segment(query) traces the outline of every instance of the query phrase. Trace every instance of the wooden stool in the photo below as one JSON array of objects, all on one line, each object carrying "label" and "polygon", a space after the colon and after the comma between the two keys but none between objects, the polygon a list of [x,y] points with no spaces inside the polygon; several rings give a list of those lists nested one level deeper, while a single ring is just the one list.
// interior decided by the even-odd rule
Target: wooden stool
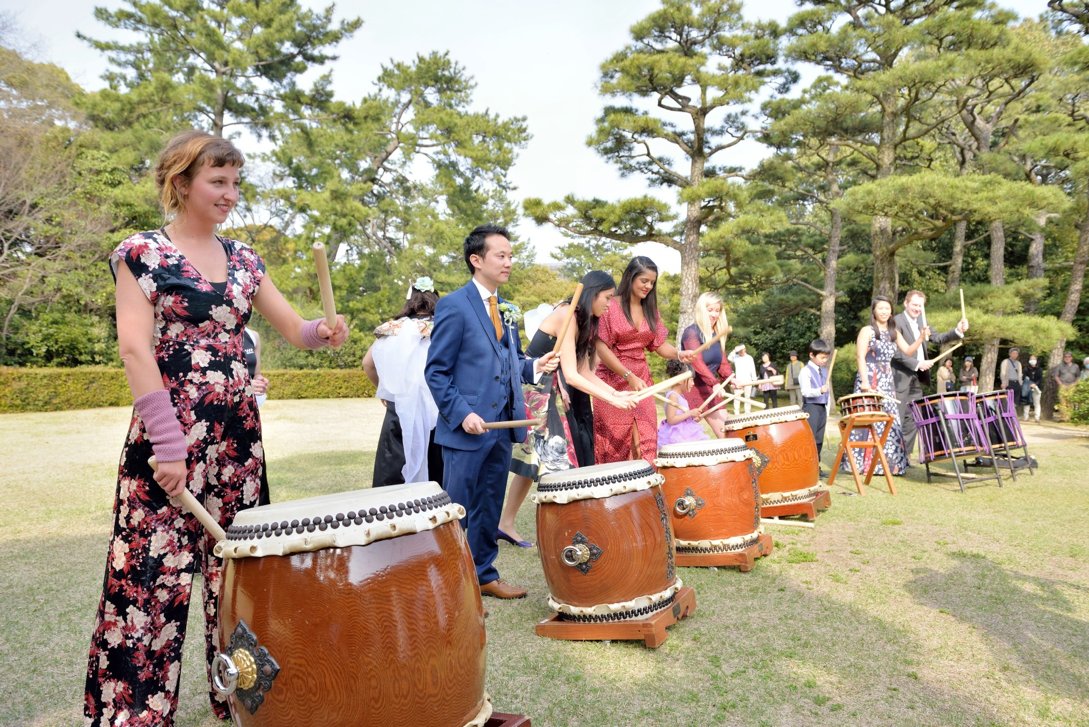
[{"label": "wooden stool", "polygon": [[[882,466],[884,475],[892,495],[896,495],[896,488],[890,473],[889,466],[884,454],[883,448],[890,431],[894,417],[886,412],[861,412],[842,417],[839,422],[841,441],[827,484],[832,486],[842,460],[847,457],[859,494],[865,496],[863,483],[851,450],[862,449],[875,449],[877,456],[872,458],[864,483],[869,486],[879,461]],[[870,434],[869,439],[862,441],[852,441],[849,434],[856,429],[867,430]],[[876,428],[876,424],[885,424],[883,431],[879,434]]]}]

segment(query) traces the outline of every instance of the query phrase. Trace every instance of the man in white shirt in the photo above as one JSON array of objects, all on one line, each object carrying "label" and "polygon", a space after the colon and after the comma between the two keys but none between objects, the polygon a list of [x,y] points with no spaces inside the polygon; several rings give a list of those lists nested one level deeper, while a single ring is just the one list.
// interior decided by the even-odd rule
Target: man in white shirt
[{"label": "man in white shirt", "polygon": [[[751,400],[754,390],[754,383],[757,377],[754,359],[746,353],[746,345],[740,344],[727,357],[733,367],[735,379],[734,391]],[[733,403],[734,416],[738,415],[740,402],[735,399]],[[751,407],[750,402],[744,402],[744,413],[750,413]],[[741,386],[736,385],[738,382]]]},{"label": "man in white shirt", "polygon": [[909,459],[915,449],[916,427],[907,407],[910,402],[923,396],[922,385],[931,383],[928,371],[933,364],[928,360],[927,347],[930,342],[939,345],[962,338],[969,327],[967,319],[962,319],[954,330],[944,333],[933,333],[927,325],[924,308],[926,297],[920,290],[910,290],[905,297],[904,311],[895,317],[896,326],[908,344],[913,344],[920,334],[928,339],[917,349],[916,356],[907,356],[897,349],[891,362],[894,378],[898,409],[902,424],[905,449]]}]

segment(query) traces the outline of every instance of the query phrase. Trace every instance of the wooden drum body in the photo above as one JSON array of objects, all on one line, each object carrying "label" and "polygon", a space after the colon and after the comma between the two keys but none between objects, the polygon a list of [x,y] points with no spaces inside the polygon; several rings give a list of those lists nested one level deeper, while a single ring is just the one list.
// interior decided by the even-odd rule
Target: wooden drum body
[{"label": "wooden drum body", "polygon": [[837,403],[842,416],[850,416],[855,414],[868,413],[884,413],[883,401],[883,397],[879,395],[871,393],[859,393],[857,394],[849,394],[838,399]]},{"label": "wooden drum body", "polygon": [[433,482],[351,492],[255,508],[241,512],[215,551],[226,559],[221,594],[219,620],[221,653],[215,661],[217,689],[227,694],[235,724],[244,727],[360,726],[403,724],[459,727],[484,724],[492,712],[484,687],[486,656],[482,607],[473,562],[459,521],[465,511]]},{"label": "wooden drum body", "polygon": [[664,479],[662,488],[671,517],[679,566],[739,565],[742,570],[750,570],[754,558],[770,554],[772,550],[771,536],[764,535],[760,522],[760,496],[754,464],[757,458],[754,452],[746,447],[743,440],[727,438],[663,446],[659,451],[655,463]]},{"label": "wooden drum body", "polygon": [[538,548],[550,593],[549,603],[563,621],[598,623],[645,617],[672,604],[681,584],[675,574],[675,550],[668,509],[660,487],[663,478],[643,460],[591,466],[542,476],[536,496]]},{"label": "wooden drum body", "polygon": [[727,419],[724,429],[733,437],[741,438],[757,457],[755,465],[763,504],[810,496],[819,486],[819,463],[814,437],[807,421],[808,417],[798,406],[789,406]]}]

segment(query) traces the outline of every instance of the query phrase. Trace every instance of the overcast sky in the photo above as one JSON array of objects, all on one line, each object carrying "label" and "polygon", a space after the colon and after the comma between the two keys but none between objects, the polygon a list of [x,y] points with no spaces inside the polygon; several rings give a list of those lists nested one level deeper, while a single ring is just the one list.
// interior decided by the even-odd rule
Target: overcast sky
[{"label": "overcast sky", "polygon": [[[447,51],[476,79],[475,105],[503,116],[526,115],[533,138],[511,171],[517,200],[534,196],[554,201],[570,193],[613,200],[648,192],[640,178],[621,179],[614,169],[584,144],[604,103],[596,91],[600,63],[628,42],[628,27],[660,6],[658,0],[553,0],[533,3],[514,0],[403,0],[379,2],[342,1],[337,3],[337,17],[363,17],[364,25],[353,37],[335,49],[340,58],[332,66],[335,91],[340,98],[354,101],[369,92],[382,64],[392,59],[411,60],[418,52]],[[87,0],[0,0],[0,9],[12,13],[36,59],[61,65],[84,89],[101,88],[106,58],[75,37],[76,30],[97,38],[107,38],[109,29],[93,18],[94,5],[116,8],[124,4],[115,0],[94,3]],[[556,230],[524,221],[518,228],[521,237],[532,240],[540,260],[549,261],[549,252],[564,240]],[[746,17],[784,21],[796,9],[792,0],[745,0]],[[679,255],[663,246],[651,244],[639,250],[670,272],[679,270]],[[755,143],[735,148],[728,164],[750,166],[766,153]],[[1046,10],[1046,0],[1007,0],[1001,4],[1028,16]],[[321,9],[330,3],[302,0],[303,4]]]}]

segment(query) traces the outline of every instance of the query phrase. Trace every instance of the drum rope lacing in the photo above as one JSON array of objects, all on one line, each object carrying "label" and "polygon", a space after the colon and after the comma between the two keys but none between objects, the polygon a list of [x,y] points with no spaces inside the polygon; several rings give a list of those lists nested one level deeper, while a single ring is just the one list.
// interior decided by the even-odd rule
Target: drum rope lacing
[{"label": "drum rope lacing", "polygon": [[567,490],[574,490],[610,484],[627,482],[637,480],[655,474],[654,469],[648,464],[643,468],[636,470],[586,479],[562,480],[554,482],[542,480],[538,486],[538,492],[551,492]]},{"label": "drum rope lacing", "polygon": [[558,617],[562,621],[581,623],[595,623],[627,620],[640,618],[664,609],[673,604],[676,596],[675,592],[662,601],[635,609],[631,611],[596,615],[576,615],[559,612]]},{"label": "drum rope lacing", "polygon": [[625,602],[587,606],[573,606],[556,601],[550,594],[547,600],[551,608],[559,613],[562,620],[587,622],[614,621],[634,618],[660,610],[668,605],[683,585],[679,577],[674,583],[662,592],[646,596],[641,596]]},{"label": "drum rope lacing", "polygon": [[551,476],[542,477],[538,485],[538,490],[532,497],[533,502],[538,505],[547,503],[566,504],[576,501],[590,499],[602,499],[618,495],[645,490],[661,485],[665,478],[656,472],[648,463],[645,466],[625,472],[568,480],[551,481]]}]

